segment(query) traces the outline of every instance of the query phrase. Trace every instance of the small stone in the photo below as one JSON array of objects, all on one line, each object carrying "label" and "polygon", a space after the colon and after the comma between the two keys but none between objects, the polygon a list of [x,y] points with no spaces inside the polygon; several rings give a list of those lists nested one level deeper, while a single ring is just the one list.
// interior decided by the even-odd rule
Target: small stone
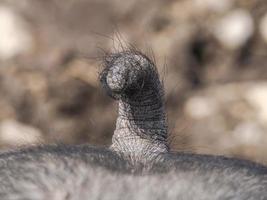
[{"label": "small stone", "polygon": [[41,135],[42,136],[41,132],[37,129],[33,127],[20,123],[14,120],[4,120],[4,121],[0,123],[0,143],[5,146],[14,146],[29,145],[41,143],[42,139]]},{"label": "small stone", "polygon": [[217,108],[216,102],[211,99],[206,97],[202,97],[198,96],[199,97],[193,97],[188,100],[185,105],[185,113],[189,116],[195,119],[200,119],[211,116],[211,115],[215,113]]},{"label": "small stone", "polygon": [[222,45],[229,49],[234,50],[239,48],[243,46],[253,34],[254,30],[254,27],[253,20],[249,12],[243,9],[238,9],[233,11],[232,11],[225,16],[221,19],[215,24],[213,32],[215,37],[217,38]]},{"label": "small stone", "polygon": [[256,145],[260,143],[264,138],[265,133],[263,129],[261,129],[260,125],[259,125],[254,122],[244,122],[246,123],[241,123],[234,129],[233,134],[235,141],[241,144],[242,145]]},{"label": "small stone", "polygon": [[267,103],[266,105],[267,99],[267,83],[263,83],[265,82],[261,83],[255,84],[248,88],[245,96],[247,101],[258,111],[258,117],[261,123],[266,124],[267,120]]},{"label": "small stone", "polygon": [[5,60],[3,59],[8,59],[28,51],[32,48],[33,44],[33,40],[32,36],[27,28],[25,23],[20,16],[15,13],[11,8],[4,6],[0,6],[0,59]]}]

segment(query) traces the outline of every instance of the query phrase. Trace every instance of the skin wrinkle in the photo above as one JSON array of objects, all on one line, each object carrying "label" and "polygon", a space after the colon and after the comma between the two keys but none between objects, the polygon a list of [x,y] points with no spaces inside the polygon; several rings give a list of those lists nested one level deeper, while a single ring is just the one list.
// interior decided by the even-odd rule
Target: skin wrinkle
[{"label": "skin wrinkle", "polygon": [[138,52],[127,52],[127,51],[108,56],[114,58],[105,60],[111,60],[104,63],[104,71],[101,75],[100,79],[104,87],[112,97],[119,101],[118,116],[112,142],[111,149],[122,154],[128,155],[133,162],[143,162],[151,159],[163,152],[165,153],[169,151],[167,140],[167,127],[165,109],[163,103],[164,92],[159,77],[156,67],[150,59]]}]

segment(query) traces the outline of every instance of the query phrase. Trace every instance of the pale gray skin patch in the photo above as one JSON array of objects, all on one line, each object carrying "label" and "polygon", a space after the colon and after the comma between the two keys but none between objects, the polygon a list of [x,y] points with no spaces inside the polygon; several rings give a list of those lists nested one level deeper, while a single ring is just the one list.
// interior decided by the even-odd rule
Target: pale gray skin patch
[{"label": "pale gray skin patch", "polygon": [[243,200],[257,199],[262,200],[267,199],[267,168],[262,165],[247,161],[219,156],[214,156],[179,153],[170,153],[167,141],[167,128],[163,97],[164,92],[155,65],[147,57],[137,51],[127,51],[109,55],[104,62],[105,68],[102,73],[100,80],[108,94],[119,101],[119,107],[117,123],[112,142],[111,148],[92,147],[88,145],[70,146],[63,146],[59,145],[51,146],[34,147],[0,154],[0,199],[7,200],[96,200],[116,200],[133,199],[146,200],[163,199],[174,200],[178,199],[185,200],[222,200],[226,199]]}]

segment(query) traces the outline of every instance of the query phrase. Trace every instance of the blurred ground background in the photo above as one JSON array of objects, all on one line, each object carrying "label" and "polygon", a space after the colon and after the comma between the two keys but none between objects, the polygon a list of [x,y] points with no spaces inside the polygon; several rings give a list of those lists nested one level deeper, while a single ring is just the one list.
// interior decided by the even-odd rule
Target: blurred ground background
[{"label": "blurred ground background", "polygon": [[130,43],[151,55],[151,48],[157,61],[158,68],[165,83],[166,93],[166,102],[170,131],[170,142],[173,150],[181,150],[200,153],[219,154],[242,157],[267,164],[267,2],[263,0],[111,0],[1,0],[0,7],[0,148],[4,150],[32,144],[57,143],[77,144],[86,143],[98,145],[109,145],[115,125],[116,113],[116,104],[101,91],[98,81],[98,76],[101,52],[118,49],[121,43]]}]

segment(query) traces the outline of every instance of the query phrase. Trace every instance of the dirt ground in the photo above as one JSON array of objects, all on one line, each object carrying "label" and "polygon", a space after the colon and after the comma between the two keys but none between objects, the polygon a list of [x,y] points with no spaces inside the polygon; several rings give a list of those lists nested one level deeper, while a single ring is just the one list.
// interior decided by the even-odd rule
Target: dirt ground
[{"label": "dirt ground", "polygon": [[130,44],[141,50],[155,59],[166,89],[166,98],[170,135],[169,139],[172,149],[192,152],[235,156],[250,159],[267,164],[267,4],[266,0],[166,0],[109,0],[69,0],[65,1],[55,0],[1,0],[0,6],[0,148],[6,149],[35,144],[55,143],[109,145],[116,121],[116,103],[104,94],[98,82],[98,74],[101,70],[101,58],[104,52],[118,51]]}]

